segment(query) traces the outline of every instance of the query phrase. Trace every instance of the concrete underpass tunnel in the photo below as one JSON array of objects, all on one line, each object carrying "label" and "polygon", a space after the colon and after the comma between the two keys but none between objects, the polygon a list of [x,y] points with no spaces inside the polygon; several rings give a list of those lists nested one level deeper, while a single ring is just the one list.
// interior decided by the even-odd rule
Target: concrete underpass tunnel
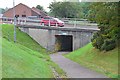
[{"label": "concrete underpass tunnel", "polygon": [[71,35],[55,35],[56,40],[55,43],[55,50],[58,51],[73,51],[73,36]]}]

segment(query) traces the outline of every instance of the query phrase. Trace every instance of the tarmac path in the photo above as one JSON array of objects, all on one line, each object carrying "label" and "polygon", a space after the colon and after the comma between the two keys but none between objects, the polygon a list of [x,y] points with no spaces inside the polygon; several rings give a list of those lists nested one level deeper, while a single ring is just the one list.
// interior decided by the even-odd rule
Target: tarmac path
[{"label": "tarmac path", "polygon": [[69,59],[68,59],[61,55],[66,53],[62,52],[57,52],[59,53],[51,54],[50,56],[53,61],[60,66],[60,68],[64,70],[65,71],[68,78],[107,78],[107,77],[101,74],[91,70],[79,65],[78,63],[74,62]]}]

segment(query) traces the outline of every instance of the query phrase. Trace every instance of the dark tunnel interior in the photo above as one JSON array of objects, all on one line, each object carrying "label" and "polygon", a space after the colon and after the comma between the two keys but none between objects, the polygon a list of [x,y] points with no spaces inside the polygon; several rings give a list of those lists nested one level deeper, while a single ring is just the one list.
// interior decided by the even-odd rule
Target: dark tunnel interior
[{"label": "dark tunnel interior", "polygon": [[60,49],[59,47],[58,51],[73,51],[73,36],[71,35],[55,35],[56,39],[56,44],[59,44]]}]

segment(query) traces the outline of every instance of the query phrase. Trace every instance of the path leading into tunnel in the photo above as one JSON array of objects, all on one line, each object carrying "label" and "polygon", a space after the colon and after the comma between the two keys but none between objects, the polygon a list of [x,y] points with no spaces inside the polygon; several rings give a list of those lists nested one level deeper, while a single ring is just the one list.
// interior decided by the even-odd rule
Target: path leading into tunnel
[{"label": "path leading into tunnel", "polygon": [[50,56],[53,61],[60,66],[60,68],[64,70],[65,71],[68,78],[107,78],[107,77],[103,75],[91,70],[84,67],[83,67],[77,63],[72,61],[71,60],[66,58],[63,56],[61,55],[66,53],[64,52],[57,52],[59,53],[51,54]]}]

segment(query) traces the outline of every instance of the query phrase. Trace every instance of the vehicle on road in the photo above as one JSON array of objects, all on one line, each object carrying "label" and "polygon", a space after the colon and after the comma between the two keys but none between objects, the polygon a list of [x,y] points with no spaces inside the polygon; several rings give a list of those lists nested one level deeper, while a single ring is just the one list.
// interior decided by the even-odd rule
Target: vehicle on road
[{"label": "vehicle on road", "polygon": [[51,26],[64,27],[64,22],[60,20],[57,18],[52,17],[48,16],[47,16],[43,18],[42,18],[40,22],[41,25],[50,26]]}]

